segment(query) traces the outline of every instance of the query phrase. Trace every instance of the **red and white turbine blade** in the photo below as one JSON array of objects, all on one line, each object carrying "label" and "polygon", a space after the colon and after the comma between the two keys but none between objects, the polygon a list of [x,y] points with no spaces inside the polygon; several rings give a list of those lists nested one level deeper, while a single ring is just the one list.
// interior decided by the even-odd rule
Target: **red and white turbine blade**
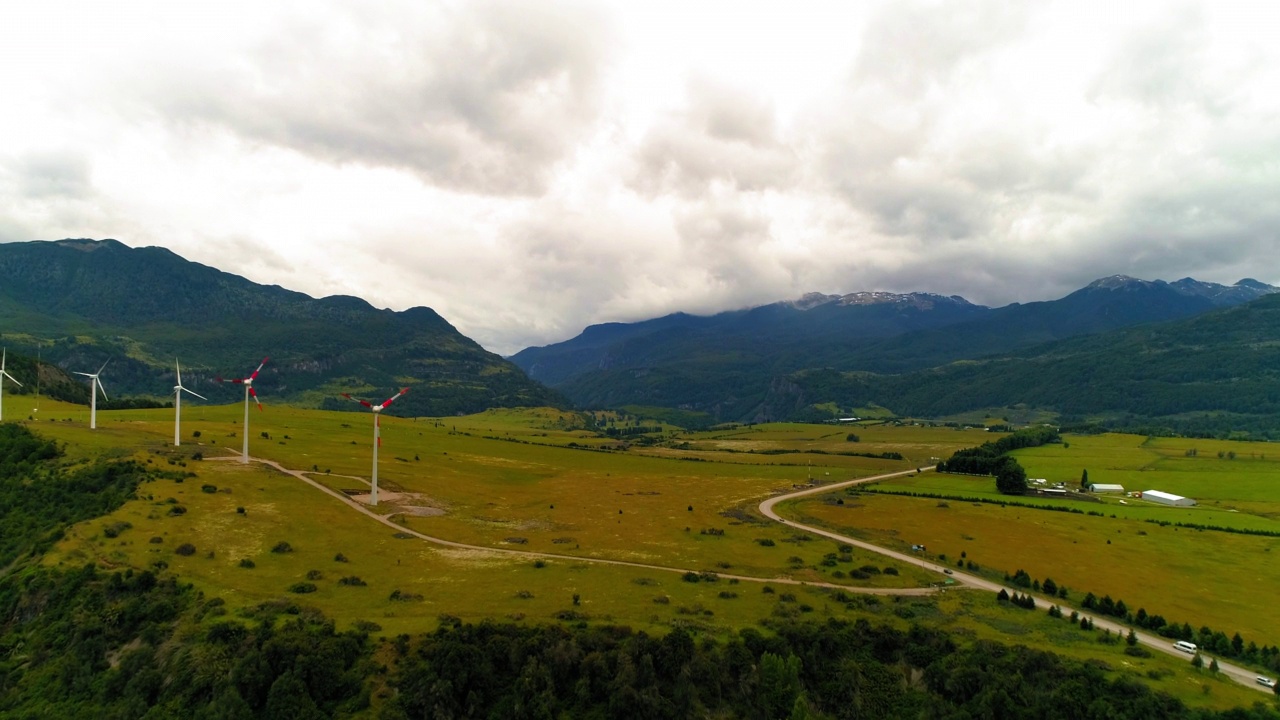
[{"label": "red and white turbine blade", "polygon": [[408,392],[409,388],[404,388],[399,392],[390,398],[383,403],[382,406],[384,408],[390,405],[394,401]]},{"label": "red and white turbine blade", "polygon": [[355,398],[345,392],[340,394],[348,399],[358,403],[364,406],[372,409],[372,404],[368,401]]},{"label": "red and white turbine blade", "polygon": [[252,380],[256,378],[265,364],[270,358],[265,356],[263,360],[257,368],[247,379]]},{"label": "red and white turbine blade", "polygon": [[264,409],[258,397],[256,392],[251,385],[248,389],[249,393],[257,404],[258,409],[261,411]]}]

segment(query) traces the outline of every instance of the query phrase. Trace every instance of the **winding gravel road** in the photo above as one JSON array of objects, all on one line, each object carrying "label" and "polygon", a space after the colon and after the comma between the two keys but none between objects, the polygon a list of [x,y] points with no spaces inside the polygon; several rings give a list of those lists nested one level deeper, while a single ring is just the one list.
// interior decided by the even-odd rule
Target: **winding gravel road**
[{"label": "winding gravel road", "polygon": [[[766,517],[789,526],[845,543],[932,571],[944,573],[961,586],[997,593],[1003,588],[1011,595],[1015,592],[1026,594],[1026,589],[1011,587],[937,563],[922,557],[885,548],[836,533],[783,518],[773,508],[780,502],[915,473],[917,469],[899,472],[839,482],[806,489],[773,497],[761,503],[759,509]],[[1218,658],[1219,671],[1240,684],[1271,695],[1272,690],[1256,683],[1257,674]],[[1174,648],[1171,640],[1143,632],[1135,632],[1140,644],[1153,650],[1191,661],[1187,654]],[[1131,628],[1115,621],[1081,612],[1093,619],[1095,627],[1126,635]],[[1058,605],[1066,615],[1079,611],[1055,599],[1051,603]],[[1038,603],[1045,604],[1051,601],[1037,596]],[[1206,667],[1210,660],[1210,656],[1202,654]],[[932,471],[935,466],[928,466],[919,471]],[[1043,647],[1049,651],[1053,647]]]},{"label": "winding gravel road", "polygon": [[[289,469],[275,461],[250,457],[251,461],[256,462],[293,477],[342,502],[352,509],[395,530],[434,544],[446,547],[533,559],[549,559],[627,567],[662,572],[684,574],[690,572],[702,572],[702,569],[673,567],[622,560],[569,555],[467,544],[436,537],[407,528],[372,510],[367,506],[308,477],[312,472]],[[716,572],[718,578],[757,583],[831,588],[857,594],[923,596],[937,592],[936,588],[874,588],[840,585],[830,583],[802,581],[784,577],[765,578]],[[238,461],[243,456],[237,455],[212,457],[205,460]],[[356,479],[367,484],[366,480],[352,476],[340,476]]]},{"label": "winding gravel road", "polygon": [[[791,521],[777,514],[773,508],[779,502],[935,469],[931,466],[918,470],[907,470],[823,485],[771,497],[759,505],[760,513],[784,525],[857,547],[935,572],[944,573],[960,586],[997,593],[1003,588],[1010,593],[1024,593],[1026,589],[1009,587],[917,556],[892,550],[823,529]],[[252,461],[265,465],[301,481],[345,504],[352,509],[395,530],[444,547],[507,555],[533,559],[551,559],[635,568],[660,572],[684,574],[701,570],[619,560],[490,547],[456,542],[428,535],[400,525],[363,504],[308,477],[309,472],[287,468],[275,461],[250,457]],[[832,588],[858,594],[920,596],[936,593],[939,588],[867,588],[819,582],[807,582],[784,577],[764,578],[740,575],[717,573],[717,577],[747,582]],[[1256,684],[1257,674],[1219,659],[1221,673],[1246,686],[1268,694],[1272,691]],[[1156,651],[1186,659],[1186,654],[1175,649],[1169,640],[1138,631],[1138,642]],[[1093,617],[1095,627],[1126,635],[1129,627],[1105,618]],[[240,454],[208,458],[208,460],[239,461]],[[1074,609],[1054,599],[1053,603],[1058,605],[1066,615]],[[1042,603],[1049,602],[1043,598],[1037,598]],[[1050,645],[1041,649],[1052,650]]]}]

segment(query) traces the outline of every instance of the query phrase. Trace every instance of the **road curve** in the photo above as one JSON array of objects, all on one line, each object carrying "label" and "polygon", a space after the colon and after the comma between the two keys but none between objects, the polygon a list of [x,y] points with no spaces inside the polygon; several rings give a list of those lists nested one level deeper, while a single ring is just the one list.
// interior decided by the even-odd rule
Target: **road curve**
[{"label": "road curve", "polygon": [[[682,574],[703,571],[689,568],[679,568],[629,561],[500,548],[462,543],[428,535],[398,524],[361,503],[308,477],[308,472],[287,468],[275,461],[251,457],[250,460],[272,468],[284,474],[292,476],[342,502],[354,510],[395,530],[444,547],[508,555],[533,559],[549,559],[600,564]],[[721,579],[766,584],[819,587],[841,590],[849,593],[873,595],[897,595],[916,596],[934,594],[936,588],[875,588],[840,585],[831,583],[802,581],[784,577],[765,578],[716,572],[716,576]],[[205,460],[238,461],[243,456],[236,454],[209,458]],[[354,476],[341,476],[366,481]]]},{"label": "road curve", "polygon": [[[934,470],[934,465],[914,470],[908,470],[823,485],[772,497],[761,503],[758,510],[765,516],[788,526],[854,546],[932,571],[946,574],[961,586],[998,593],[1002,588],[1011,595],[1015,593],[1028,594],[1027,589],[1008,586],[940,564],[922,557],[896,551],[819,528],[788,520],[777,514],[773,508],[780,502],[915,473]],[[1256,684],[1257,674],[1246,669],[1218,659],[1219,671],[1233,680],[1250,688],[1270,694],[1271,690]],[[1134,629],[1139,644],[1169,655],[1190,660],[1185,653],[1174,648],[1170,640]],[[1127,625],[1086,612],[1080,612],[1091,617],[1095,626],[1125,636],[1131,628]],[[1038,602],[1058,605],[1065,615],[1079,611],[1055,599],[1037,597]],[[1207,667],[1211,656],[1201,654]]]}]

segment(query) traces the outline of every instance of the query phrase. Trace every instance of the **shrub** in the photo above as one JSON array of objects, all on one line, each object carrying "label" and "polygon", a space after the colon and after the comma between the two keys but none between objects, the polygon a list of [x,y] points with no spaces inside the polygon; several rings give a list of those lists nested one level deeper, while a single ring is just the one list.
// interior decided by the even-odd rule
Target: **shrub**
[{"label": "shrub", "polygon": [[302,594],[314,593],[317,589],[317,586],[313,583],[307,582],[299,582],[289,586],[288,591],[293,593]]},{"label": "shrub", "polygon": [[1131,646],[1126,646],[1124,650],[1125,655],[1141,658],[1147,658],[1151,657],[1151,652],[1145,648],[1139,645],[1135,645]]},{"label": "shrub", "polygon": [[735,592],[731,591],[721,591],[718,596],[723,599],[736,599],[739,595]]},{"label": "shrub", "polygon": [[338,581],[340,585],[349,586],[367,586],[367,583],[357,576],[347,576],[342,578]]},{"label": "shrub", "polygon": [[131,524],[127,522],[116,522],[104,527],[103,531],[103,535],[108,538],[114,538],[118,537],[120,533],[127,529],[133,528]]},{"label": "shrub", "polygon": [[339,552],[334,556],[334,561],[337,562],[347,563],[348,559],[343,553]]},{"label": "shrub", "polygon": [[168,515],[173,516],[179,516],[184,515],[187,511],[185,507],[180,505],[174,505],[168,510]]},{"label": "shrub", "polygon": [[256,563],[252,559],[244,558],[239,561],[239,567],[249,569],[256,567]]},{"label": "shrub", "polygon": [[653,603],[657,604],[666,605],[670,604],[670,598],[664,595],[660,595],[653,598]]},{"label": "shrub", "polygon": [[776,545],[775,541],[769,538],[761,538],[756,541],[760,546],[766,547],[773,547]]},{"label": "shrub", "polygon": [[163,538],[159,536],[152,536],[149,541],[152,544],[163,544]]},{"label": "shrub", "polygon": [[309,570],[305,576],[307,580],[319,580],[323,578],[323,574],[321,571],[313,569],[314,570]]},{"label": "shrub", "polygon": [[245,515],[246,511],[244,507],[242,506],[238,506],[236,510],[236,513],[241,515]]},{"label": "shrub", "polygon": [[778,596],[779,602],[788,602],[793,603],[797,601],[796,596],[792,593],[783,593]]},{"label": "shrub", "polygon": [[406,602],[423,600],[423,596],[420,594],[406,593],[398,589],[394,589],[388,598],[392,601],[397,601]]},{"label": "shrub", "polygon": [[545,568],[546,564],[545,560],[541,559],[536,559],[533,564],[534,568],[539,569]]},{"label": "shrub", "polygon": [[279,541],[271,550],[272,553],[281,554],[294,552],[292,546],[286,541]]},{"label": "shrub", "polygon": [[686,582],[695,583],[699,582],[701,578],[699,574],[693,571],[689,571],[684,574],[681,578]]},{"label": "shrub", "polygon": [[174,553],[183,556],[190,556],[195,554],[196,550],[194,545],[190,543],[183,543],[175,549]]},{"label": "shrub", "polygon": [[205,484],[201,486],[201,491],[208,494],[215,494],[217,491],[217,486],[210,484]]},{"label": "shrub", "polygon": [[892,566],[887,566],[882,569],[883,574],[887,575],[896,576],[900,574],[897,568]]}]

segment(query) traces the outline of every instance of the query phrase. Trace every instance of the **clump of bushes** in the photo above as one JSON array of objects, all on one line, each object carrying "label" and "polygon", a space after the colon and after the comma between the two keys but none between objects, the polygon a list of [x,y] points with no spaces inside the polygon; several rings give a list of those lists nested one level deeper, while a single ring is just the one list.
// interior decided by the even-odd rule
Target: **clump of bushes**
[{"label": "clump of bushes", "polygon": [[292,546],[286,541],[281,541],[271,548],[271,553],[282,554],[294,552]]},{"label": "clump of bushes", "polygon": [[317,586],[313,583],[307,582],[299,582],[292,585],[288,588],[289,592],[300,594],[306,594],[315,592],[317,590]]},{"label": "clump of bushes", "polygon": [[118,537],[120,533],[127,529],[131,529],[132,525],[127,522],[122,521],[118,522],[112,523],[103,528],[103,535],[108,538],[114,538]]},{"label": "clump of bushes", "polygon": [[244,558],[239,561],[239,567],[249,569],[255,568],[256,564],[253,560],[248,558]]},{"label": "clump of bushes", "polygon": [[342,578],[338,582],[339,584],[345,586],[367,586],[367,583],[357,576],[347,576]]},{"label": "clump of bushes", "polygon": [[183,543],[174,550],[175,554],[183,556],[190,556],[195,554],[196,550],[195,546],[190,543]]}]

